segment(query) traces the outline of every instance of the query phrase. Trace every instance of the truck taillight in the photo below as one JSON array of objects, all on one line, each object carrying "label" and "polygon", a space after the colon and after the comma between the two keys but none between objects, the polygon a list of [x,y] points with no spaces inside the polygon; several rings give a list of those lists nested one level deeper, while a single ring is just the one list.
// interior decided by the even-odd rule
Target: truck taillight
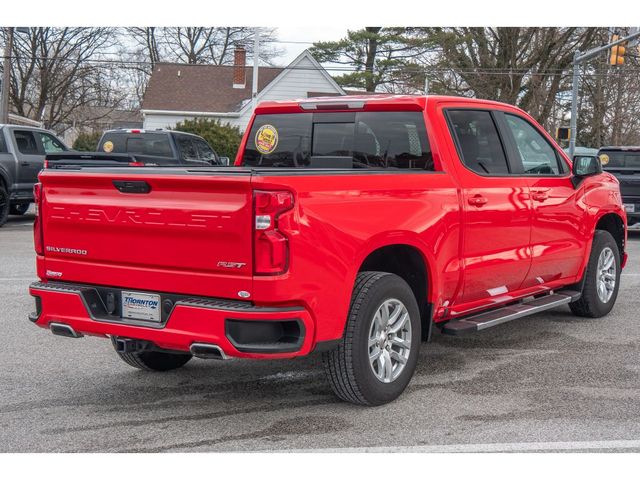
[{"label": "truck taillight", "polygon": [[35,218],[33,226],[34,238],[34,246],[35,250],[38,255],[42,255],[44,251],[43,244],[43,236],[41,215],[42,193],[42,183],[35,183],[33,190],[34,196],[35,214]]},{"label": "truck taillight", "polygon": [[288,269],[289,257],[289,242],[286,233],[292,226],[294,199],[292,193],[285,191],[254,191],[254,273],[258,275],[276,275],[285,273]]}]

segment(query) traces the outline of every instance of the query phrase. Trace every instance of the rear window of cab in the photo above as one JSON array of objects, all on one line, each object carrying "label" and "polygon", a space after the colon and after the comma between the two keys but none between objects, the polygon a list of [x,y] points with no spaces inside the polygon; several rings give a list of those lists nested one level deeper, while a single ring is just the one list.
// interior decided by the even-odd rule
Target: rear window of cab
[{"label": "rear window of cab", "polygon": [[165,133],[139,133],[116,132],[112,133],[106,133],[101,140],[98,151],[109,153],[127,153],[158,157],[163,157],[170,158],[174,156],[170,143],[169,136]]},{"label": "rear window of cab", "polygon": [[248,137],[242,160],[243,165],[258,167],[308,168],[358,169],[407,169],[434,170],[433,161],[422,112],[322,112],[318,113],[269,114],[256,116]]},{"label": "rear window of cab", "polygon": [[609,150],[601,149],[598,154],[602,164],[605,169],[610,168],[640,168],[640,150],[636,151],[630,150]]}]

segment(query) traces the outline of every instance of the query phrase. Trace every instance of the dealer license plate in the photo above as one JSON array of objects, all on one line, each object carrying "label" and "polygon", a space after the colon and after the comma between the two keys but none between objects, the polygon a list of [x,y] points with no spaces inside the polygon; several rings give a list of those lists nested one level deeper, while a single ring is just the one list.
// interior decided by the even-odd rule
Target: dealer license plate
[{"label": "dealer license plate", "polygon": [[635,205],[633,204],[624,204],[624,208],[627,213],[635,213]]},{"label": "dealer license plate", "polygon": [[138,292],[122,291],[122,317],[125,318],[161,322],[160,307],[160,296],[152,294]]}]

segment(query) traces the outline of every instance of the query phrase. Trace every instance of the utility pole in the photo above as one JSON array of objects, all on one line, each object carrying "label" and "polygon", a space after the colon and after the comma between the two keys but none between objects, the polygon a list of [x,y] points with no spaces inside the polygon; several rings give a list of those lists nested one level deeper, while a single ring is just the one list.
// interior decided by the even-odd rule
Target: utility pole
[{"label": "utility pole", "polygon": [[252,88],[252,109],[254,112],[257,106],[258,84],[259,55],[260,41],[260,32],[258,26],[254,30],[254,48],[253,59],[254,63],[253,65]]},{"label": "utility pole", "polygon": [[578,100],[579,80],[580,52],[577,50],[574,55],[573,64],[572,93],[571,113],[570,124],[569,151],[569,157],[573,159],[577,134],[577,112]]},{"label": "utility pole", "polygon": [[625,43],[640,37],[640,31],[635,27],[631,34],[623,38],[620,38],[603,46],[595,48],[584,53],[577,51],[575,52],[573,62],[572,98],[570,126],[569,157],[572,159],[575,151],[575,146],[577,135],[577,112],[579,81],[579,66],[583,63],[595,57],[602,52],[608,50],[612,47]]},{"label": "utility pole", "polygon": [[7,40],[5,45],[3,67],[2,86],[0,102],[0,124],[9,124],[9,91],[11,75],[11,58],[13,47],[13,43],[14,27],[7,27]]}]

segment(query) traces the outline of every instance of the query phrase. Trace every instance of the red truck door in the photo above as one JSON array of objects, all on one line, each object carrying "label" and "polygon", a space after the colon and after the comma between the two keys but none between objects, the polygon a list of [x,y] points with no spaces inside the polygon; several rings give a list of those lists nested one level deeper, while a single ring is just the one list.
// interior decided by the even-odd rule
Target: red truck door
[{"label": "red truck door", "polygon": [[445,113],[461,162],[452,162],[456,167],[463,196],[463,249],[464,287],[460,311],[452,310],[454,314],[501,299],[519,289],[530,267],[531,258],[529,245],[532,213],[528,193],[528,178],[513,177],[502,142],[498,133],[494,111],[479,109],[459,108],[448,108]]},{"label": "red truck door", "polygon": [[531,241],[532,265],[523,287],[530,287],[576,276],[584,258],[585,244],[580,232],[584,212],[579,207],[576,200],[578,191],[572,184],[569,167],[548,138],[527,119],[514,113],[503,114],[506,140],[513,146],[509,149],[512,166],[522,172],[517,175],[527,179],[530,190],[533,211]]}]

